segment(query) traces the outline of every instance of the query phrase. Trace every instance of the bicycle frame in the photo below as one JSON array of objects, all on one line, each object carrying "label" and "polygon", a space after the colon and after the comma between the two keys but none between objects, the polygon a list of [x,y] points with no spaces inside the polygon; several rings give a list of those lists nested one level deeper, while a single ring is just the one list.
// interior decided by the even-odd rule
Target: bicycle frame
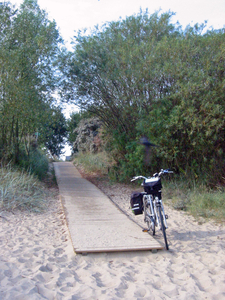
[{"label": "bicycle frame", "polygon": [[[144,208],[145,212],[149,218],[154,217],[154,213],[153,200],[151,195],[144,195],[143,200]],[[148,214],[148,213],[147,209],[146,209],[149,204],[150,206],[150,210],[151,214]]]}]

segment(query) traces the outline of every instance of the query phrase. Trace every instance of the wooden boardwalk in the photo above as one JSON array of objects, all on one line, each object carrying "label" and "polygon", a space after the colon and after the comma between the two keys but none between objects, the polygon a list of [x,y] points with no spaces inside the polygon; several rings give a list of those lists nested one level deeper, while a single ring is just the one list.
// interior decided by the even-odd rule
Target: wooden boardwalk
[{"label": "wooden boardwalk", "polygon": [[73,246],[76,253],[103,252],[126,251],[149,250],[163,249],[163,246],[158,243],[152,236],[142,231],[140,227],[133,222],[115,206],[111,200],[94,185],[82,177],[72,163],[68,162],[56,162],[54,166],[61,199],[62,201]]}]

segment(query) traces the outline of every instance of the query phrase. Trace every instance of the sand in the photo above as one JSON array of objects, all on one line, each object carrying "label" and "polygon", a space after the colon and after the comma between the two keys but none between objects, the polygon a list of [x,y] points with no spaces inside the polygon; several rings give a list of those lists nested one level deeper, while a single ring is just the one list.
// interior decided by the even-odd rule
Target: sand
[{"label": "sand", "polygon": [[[170,250],[161,250],[156,253],[149,251],[93,254],[83,255],[76,255],[73,250],[60,200],[58,196],[50,202],[48,210],[42,214],[19,212],[10,213],[4,211],[0,213],[0,299],[19,299],[23,300],[44,299],[108,299],[214,299],[225,299],[225,225],[215,225],[212,221],[200,224],[192,217],[183,212],[166,207],[166,212],[169,216],[168,222],[169,228],[167,232]],[[130,216],[128,189],[124,190],[124,196],[120,197],[123,191],[120,186],[113,186],[104,191]],[[140,225],[144,226],[143,216],[132,216]],[[162,234],[157,232],[156,238],[163,243]]]}]

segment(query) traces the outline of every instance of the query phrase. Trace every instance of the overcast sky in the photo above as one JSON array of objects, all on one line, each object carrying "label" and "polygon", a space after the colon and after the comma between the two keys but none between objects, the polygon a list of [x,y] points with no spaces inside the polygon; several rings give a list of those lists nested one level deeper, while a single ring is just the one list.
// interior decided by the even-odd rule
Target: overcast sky
[{"label": "overcast sky", "polygon": [[[74,31],[85,28],[93,28],[95,25],[117,20],[121,17],[124,18],[139,12],[140,8],[144,10],[148,8],[150,15],[161,8],[162,12],[165,12],[169,10],[177,14],[171,19],[174,23],[177,21],[184,27],[189,24],[202,23],[207,19],[209,26],[212,26],[216,29],[221,28],[225,26],[225,0],[142,0],[38,0],[39,6],[47,12],[49,16],[49,19],[55,19],[56,22],[65,41],[67,41],[69,46],[70,39],[74,36]],[[22,3],[22,0],[11,0],[12,4],[18,5]]]}]

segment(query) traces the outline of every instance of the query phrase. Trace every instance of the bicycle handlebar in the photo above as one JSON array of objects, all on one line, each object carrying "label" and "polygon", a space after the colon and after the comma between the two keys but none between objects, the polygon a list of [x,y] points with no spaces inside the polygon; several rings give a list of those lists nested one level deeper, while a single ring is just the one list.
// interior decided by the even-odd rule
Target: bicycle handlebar
[{"label": "bicycle handlebar", "polygon": [[[162,174],[166,174],[173,173],[173,171],[168,170],[170,169],[164,169],[166,170],[161,169],[160,173],[158,174],[159,178]],[[153,176],[154,176],[154,175],[153,174]]]},{"label": "bicycle handlebar", "polygon": [[[157,176],[159,177],[164,174],[174,173],[173,172],[173,171],[168,170],[170,169],[164,169],[166,170],[161,169],[159,173],[157,173],[153,174],[153,177],[157,177]],[[148,178],[141,175],[140,176],[136,176],[132,178],[131,182],[139,179],[146,179],[144,180],[148,179]]]}]

